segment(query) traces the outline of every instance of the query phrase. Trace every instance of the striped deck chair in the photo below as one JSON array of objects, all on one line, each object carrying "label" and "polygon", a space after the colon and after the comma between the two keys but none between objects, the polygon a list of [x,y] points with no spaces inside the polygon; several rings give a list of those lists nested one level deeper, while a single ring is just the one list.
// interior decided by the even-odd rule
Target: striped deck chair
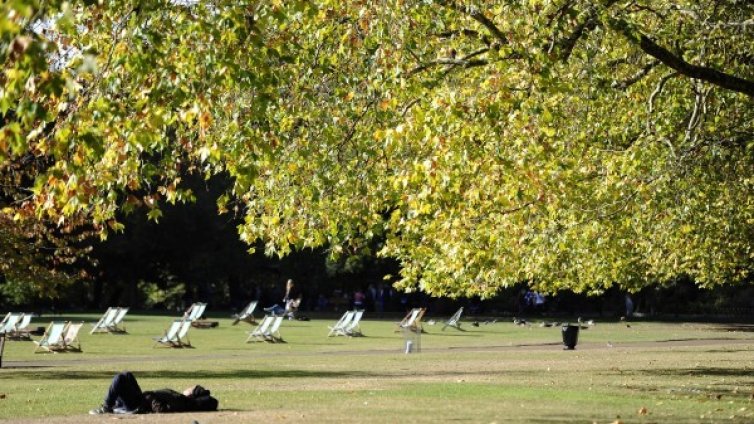
[{"label": "striped deck chair", "polygon": [[81,344],[79,339],[78,334],[81,328],[85,324],[83,322],[74,323],[68,322],[63,333],[63,350],[70,351],[74,351],[81,352]]},{"label": "striped deck chair", "polygon": [[345,334],[349,336],[363,336],[360,326],[360,322],[364,314],[364,310],[355,311],[354,315],[350,323],[347,324],[344,329]]},{"label": "striped deck chair", "polygon": [[163,336],[158,337],[153,339],[157,342],[153,347],[161,346],[170,347],[180,347],[180,339],[178,338],[178,334],[182,327],[183,321],[182,319],[178,319],[173,321],[170,326],[165,332]]},{"label": "striped deck chair", "polygon": [[284,342],[279,330],[282,323],[285,317],[281,316],[274,317],[274,318],[270,327],[264,334],[264,340],[271,342]]},{"label": "striped deck chair", "polygon": [[258,325],[255,329],[250,332],[246,342],[259,341],[265,341],[265,336],[267,333],[275,318],[274,316],[270,315],[266,315]]},{"label": "striped deck chair", "polygon": [[346,311],[336,323],[335,325],[327,327],[331,330],[328,332],[328,337],[342,335],[344,335],[344,329],[346,324],[350,323],[353,318],[355,311]]},{"label": "striped deck chair", "polygon": [[252,301],[238,314],[233,316],[234,320],[232,325],[235,325],[242,321],[251,324],[256,324],[253,314],[257,306],[258,302],[256,301]]},{"label": "striped deck chair", "polygon": [[9,339],[22,339],[31,340],[31,335],[29,327],[30,326],[33,314],[29,313],[23,313],[19,321],[15,326],[15,327],[6,333]]},{"label": "striped deck chair", "polygon": [[118,308],[113,307],[109,307],[97,323],[93,324],[93,328],[90,332],[90,334],[105,332],[109,332],[109,329],[118,312]]},{"label": "striped deck chair", "polygon": [[192,347],[192,346],[188,338],[188,332],[192,325],[192,321],[184,321],[181,325],[179,329],[177,337],[179,345],[178,347]]},{"label": "striped deck chair", "polygon": [[24,314],[22,313],[8,313],[4,319],[2,323],[0,323],[0,333],[10,334],[14,332],[17,326],[21,320]]},{"label": "striped deck chair", "polygon": [[206,309],[207,304],[205,303],[199,302],[192,304],[190,308],[185,312],[183,319],[191,321],[191,322],[196,321],[201,319]]},{"label": "striped deck chair", "polygon": [[40,340],[34,342],[36,346],[34,353],[41,351],[52,352],[60,351],[65,349],[65,343],[63,337],[67,323],[62,321],[52,321],[48,327]]},{"label": "striped deck chair", "polygon": [[126,333],[126,329],[125,326],[119,326],[123,321],[125,317],[129,310],[129,308],[119,307],[116,314],[108,328],[109,332]]},{"label": "striped deck chair", "polygon": [[443,331],[448,327],[452,327],[462,331],[461,326],[460,319],[464,309],[465,308],[461,307],[446,321],[442,329]]},{"label": "striped deck chair", "polygon": [[421,320],[426,312],[426,308],[413,308],[399,324],[398,324],[400,328],[395,331],[400,331],[403,329],[409,329],[416,332],[422,332],[423,328],[421,322]]}]

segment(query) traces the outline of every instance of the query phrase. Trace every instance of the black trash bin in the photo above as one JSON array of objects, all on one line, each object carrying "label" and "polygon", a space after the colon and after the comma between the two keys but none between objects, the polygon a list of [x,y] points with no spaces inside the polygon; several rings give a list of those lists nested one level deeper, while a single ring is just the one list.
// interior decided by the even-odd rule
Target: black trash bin
[{"label": "black trash bin", "polygon": [[577,343],[578,342],[579,326],[567,324],[562,326],[562,337],[565,350],[574,350]]}]

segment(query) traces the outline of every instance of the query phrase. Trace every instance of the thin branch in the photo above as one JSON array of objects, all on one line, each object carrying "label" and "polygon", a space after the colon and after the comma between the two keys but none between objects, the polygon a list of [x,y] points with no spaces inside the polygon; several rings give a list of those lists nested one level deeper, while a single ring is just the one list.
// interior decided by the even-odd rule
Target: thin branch
[{"label": "thin branch", "polygon": [[433,67],[450,65],[452,67],[460,66],[466,68],[478,67],[487,65],[490,62],[485,59],[472,59],[489,51],[491,48],[482,48],[461,58],[439,58],[435,60],[424,63],[410,70],[407,75],[412,76]]},{"label": "thin branch", "polygon": [[625,89],[641,80],[644,77],[657,65],[661,62],[657,61],[651,61],[643,67],[636,73],[626,80],[622,81],[614,81],[611,85],[612,88]]},{"label": "thin branch", "polygon": [[483,42],[487,46],[491,45],[491,41],[486,34],[482,34],[475,30],[465,28],[460,30],[453,30],[447,31],[437,34],[439,38],[450,38],[461,35],[472,38],[477,39]]},{"label": "thin branch", "polygon": [[445,7],[467,15],[485,27],[491,34],[494,37],[502,44],[509,44],[509,41],[503,32],[488,18],[484,14],[478,7],[473,6],[459,5],[453,0],[437,0],[437,3]]},{"label": "thin branch", "polygon": [[[564,63],[569,59],[576,44],[584,35],[589,33],[596,28],[598,21],[597,8],[591,8],[586,12],[584,13],[582,18],[570,34],[570,35],[559,42],[560,58]],[[610,0],[602,7],[608,8],[618,1],[616,0]]]},{"label": "thin branch", "polygon": [[671,78],[680,75],[676,72],[672,72],[664,76],[663,76],[655,89],[651,94],[648,103],[648,112],[651,114],[654,108],[654,101],[656,97],[660,94],[668,80]]}]

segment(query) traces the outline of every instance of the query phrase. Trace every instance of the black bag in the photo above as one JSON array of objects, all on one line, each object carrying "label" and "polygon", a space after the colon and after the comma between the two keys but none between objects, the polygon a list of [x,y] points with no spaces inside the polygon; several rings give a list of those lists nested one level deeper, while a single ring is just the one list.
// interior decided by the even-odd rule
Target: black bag
[{"label": "black bag", "polygon": [[219,403],[217,399],[209,395],[206,395],[198,397],[192,399],[192,411],[216,411]]},{"label": "black bag", "polygon": [[180,393],[170,389],[160,389],[162,390],[151,391],[147,391],[143,393],[146,405],[152,412],[159,413],[182,412],[189,411],[191,407],[191,402],[189,398]]},{"label": "black bag", "polygon": [[191,411],[216,411],[219,403],[218,400],[211,396],[210,390],[206,389],[199,385],[195,385],[191,390],[190,394],[188,395],[190,402]]}]

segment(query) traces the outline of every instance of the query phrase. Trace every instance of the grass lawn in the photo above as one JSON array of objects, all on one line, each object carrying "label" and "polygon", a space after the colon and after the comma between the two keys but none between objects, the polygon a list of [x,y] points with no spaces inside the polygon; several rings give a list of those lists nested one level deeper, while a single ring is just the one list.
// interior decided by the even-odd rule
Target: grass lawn
[{"label": "grass lawn", "polygon": [[[219,317],[219,328],[190,330],[191,349],[153,348],[153,339],[169,326],[172,317],[131,314],[126,317],[127,335],[89,334],[89,323],[81,330],[82,353],[34,354],[33,342],[7,341],[0,374],[0,421],[79,423],[119,420],[176,423],[267,422],[323,422],[614,423],[675,423],[754,422],[754,334],[747,325],[636,322],[627,327],[625,323],[602,323],[581,332],[576,351],[562,351],[559,328],[518,327],[506,321],[472,327],[466,320],[461,331],[426,325],[421,353],[404,355],[402,337],[393,321],[371,320],[367,313],[361,325],[366,338],[325,337],[334,320],[285,321],[280,331],[287,343],[244,343],[250,326]],[[137,416],[88,416],[86,411],[100,404],[113,374],[123,370],[133,371],[144,390],[168,387],[180,390],[197,382],[210,390],[220,401],[220,412]],[[82,315],[62,318],[95,322],[100,316]],[[49,317],[34,320],[33,326],[47,325]]]}]

